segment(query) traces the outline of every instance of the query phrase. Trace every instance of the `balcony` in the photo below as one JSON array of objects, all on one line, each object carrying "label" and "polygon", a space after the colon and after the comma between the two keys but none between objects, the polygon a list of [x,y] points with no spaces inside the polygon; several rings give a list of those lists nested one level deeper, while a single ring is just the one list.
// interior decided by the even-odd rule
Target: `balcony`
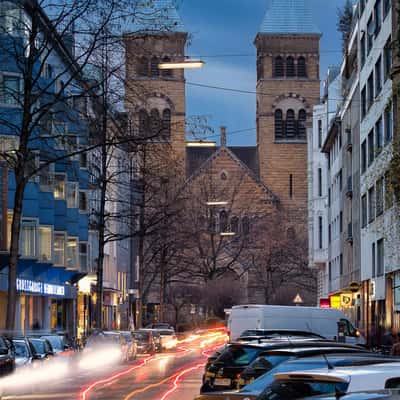
[{"label": "balcony", "polygon": [[352,176],[349,176],[347,180],[346,192],[346,196],[350,198],[354,197],[353,196],[353,185]]},{"label": "balcony", "polygon": [[352,138],[352,132],[350,128],[348,128],[345,130],[346,134],[346,150],[349,152],[351,152],[353,147]]},{"label": "balcony", "polygon": [[346,241],[351,244],[353,243],[353,226],[351,221],[348,225],[347,234],[347,236]]}]

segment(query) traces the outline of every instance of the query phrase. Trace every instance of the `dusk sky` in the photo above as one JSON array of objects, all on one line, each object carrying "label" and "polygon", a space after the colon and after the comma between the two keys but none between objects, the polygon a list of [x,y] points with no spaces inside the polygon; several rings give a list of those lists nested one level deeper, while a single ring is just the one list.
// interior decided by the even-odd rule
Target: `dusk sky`
[{"label": "dusk sky", "polygon": [[[220,125],[227,125],[229,145],[255,145],[255,108],[256,102],[254,94],[243,94],[198,87],[189,84],[192,83],[254,91],[256,86],[256,54],[253,42],[271,0],[181,0],[179,12],[187,29],[192,34],[192,42],[188,51],[188,55],[199,56],[208,64],[202,69],[186,72],[187,86],[187,117],[194,115],[208,118],[208,123],[218,135]],[[313,12],[315,22],[323,34],[321,41],[321,79],[324,79],[328,65],[341,64],[340,37],[336,30],[337,8],[343,5],[346,0],[308,0]],[[235,133],[229,133],[246,129],[250,131]],[[216,136],[209,139],[216,140]]]}]

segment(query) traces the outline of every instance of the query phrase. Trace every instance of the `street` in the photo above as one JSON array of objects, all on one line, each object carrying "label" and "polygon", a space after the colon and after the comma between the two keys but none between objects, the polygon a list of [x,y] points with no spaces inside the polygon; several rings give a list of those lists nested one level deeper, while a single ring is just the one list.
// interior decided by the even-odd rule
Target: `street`
[{"label": "street", "polygon": [[89,400],[99,399],[110,400],[146,399],[156,400],[192,399],[199,391],[205,361],[209,353],[224,343],[226,337],[221,333],[209,333],[189,336],[187,339],[181,340],[176,350],[168,353],[141,356],[131,364],[122,366],[114,364],[107,365],[106,360],[97,360],[97,365],[85,362],[85,355],[79,355],[73,360],[53,360],[30,371],[25,376],[15,375],[0,381],[0,387],[4,385],[4,394],[1,400],[24,399],[38,399]]}]

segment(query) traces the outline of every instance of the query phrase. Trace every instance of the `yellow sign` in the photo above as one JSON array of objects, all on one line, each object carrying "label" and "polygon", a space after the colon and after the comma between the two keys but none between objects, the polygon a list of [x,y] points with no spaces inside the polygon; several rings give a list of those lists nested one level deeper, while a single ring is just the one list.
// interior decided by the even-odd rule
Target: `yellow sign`
[{"label": "yellow sign", "polygon": [[352,295],[349,293],[345,293],[340,295],[340,303],[342,308],[347,308],[352,306]]},{"label": "yellow sign", "polygon": [[331,308],[335,308],[340,309],[341,307],[341,296],[339,295],[333,295],[331,296],[330,297],[330,304]]}]

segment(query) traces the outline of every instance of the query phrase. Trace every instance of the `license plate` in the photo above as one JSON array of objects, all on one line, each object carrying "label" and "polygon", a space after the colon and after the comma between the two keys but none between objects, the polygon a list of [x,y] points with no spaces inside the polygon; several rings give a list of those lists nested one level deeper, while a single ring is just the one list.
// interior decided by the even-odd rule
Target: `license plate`
[{"label": "license plate", "polygon": [[214,382],[214,385],[217,386],[231,386],[231,381],[230,379],[226,379],[216,378]]}]

